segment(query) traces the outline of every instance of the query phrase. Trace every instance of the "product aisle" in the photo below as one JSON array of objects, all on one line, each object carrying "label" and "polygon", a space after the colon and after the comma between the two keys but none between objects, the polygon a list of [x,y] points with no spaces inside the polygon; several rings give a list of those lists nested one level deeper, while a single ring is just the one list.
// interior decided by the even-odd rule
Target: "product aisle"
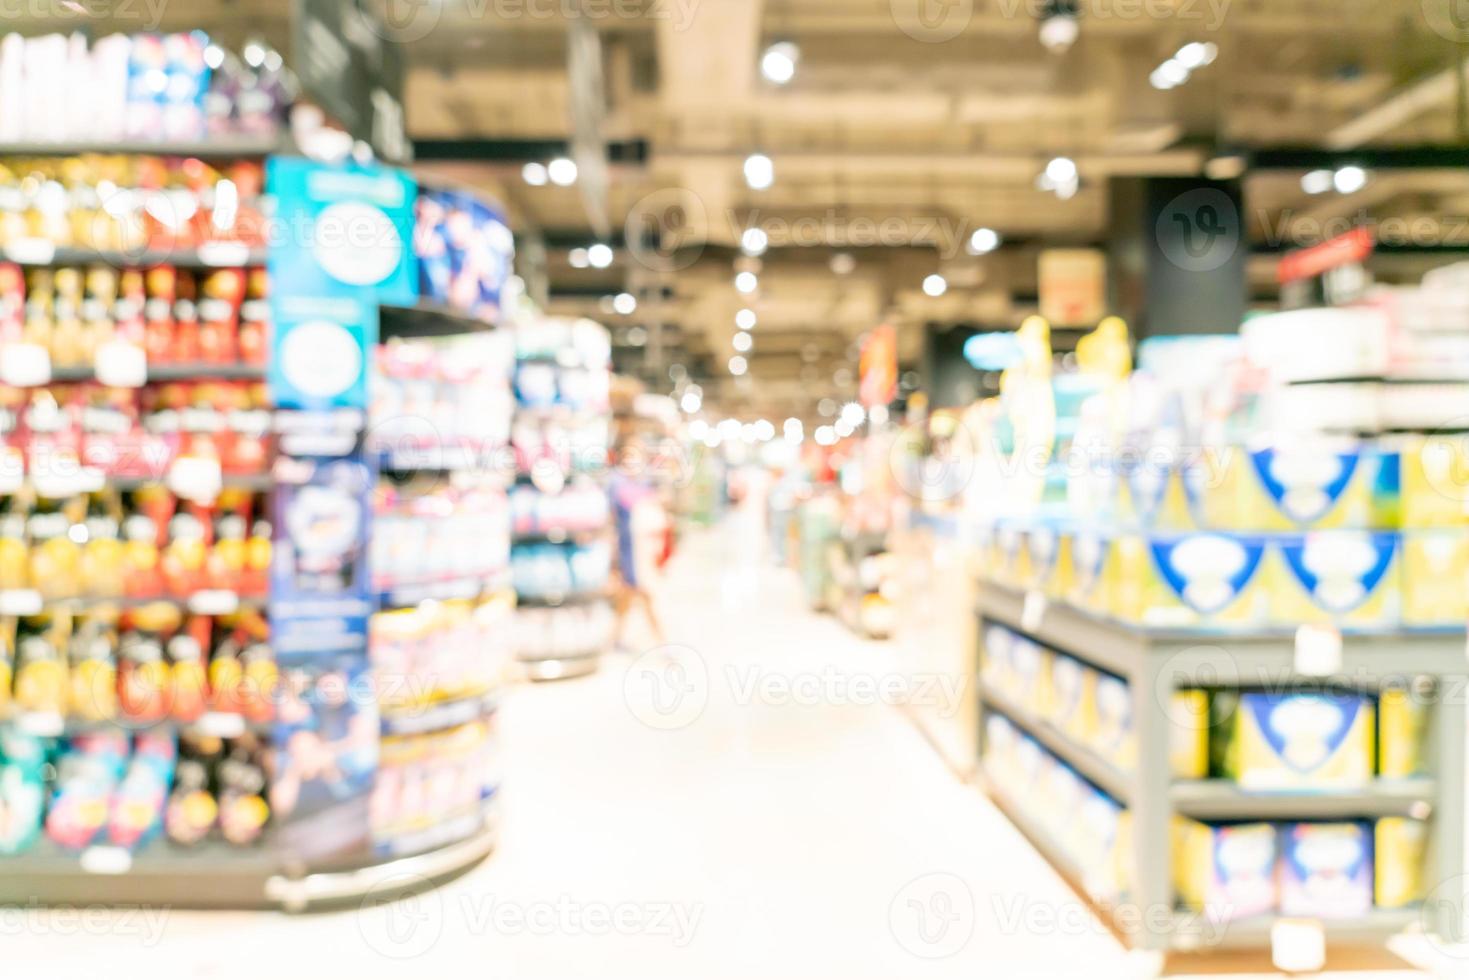
[{"label": "product aisle", "polygon": [[[925,677],[904,675],[889,645],[862,641],[836,621],[807,611],[789,573],[765,571],[747,510],[685,542],[659,596],[671,640],[692,642],[709,673],[709,702],[695,718],[681,706],[654,724],[690,723],[669,731],[644,724],[650,702],[635,690],[646,661],[617,658],[599,675],[578,681],[518,688],[504,707],[508,792],[497,858],[445,887],[399,902],[313,915],[119,912],[97,918],[107,929],[73,928],[64,944],[59,913],[25,912],[32,927],[6,929],[7,966],[18,976],[94,977],[104,961],[110,976],[147,972],[160,980],[324,973],[361,980],[402,975],[541,977],[748,977],[753,975],[871,977],[1072,976],[1081,962],[1090,977],[1146,976],[1146,960],[1129,955],[991,804],[950,772],[902,714],[851,682],[864,677],[917,686]],[[225,954],[243,944],[252,951],[248,961]],[[931,698],[952,694],[936,683]]]}]

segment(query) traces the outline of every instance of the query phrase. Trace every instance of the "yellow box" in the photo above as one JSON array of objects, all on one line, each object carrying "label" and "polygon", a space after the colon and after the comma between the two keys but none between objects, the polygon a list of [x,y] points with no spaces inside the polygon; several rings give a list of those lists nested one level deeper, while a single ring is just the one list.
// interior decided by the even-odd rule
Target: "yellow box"
[{"label": "yellow box", "polygon": [[1095,734],[1094,745],[1099,754],[1113,762],[1119,769],[1130,772],[1137,766],[1137,744],[1133,718],[1132,694],[1129,684],[1124,679],[1099,671],[1094,681],[1095,697]]},{"label": "yellow box", "polygon": [[1265,543],[1262,537],[1229,533],[1199,532],[1188,534],[1122,535],[1115,543],[1108,584],[1113,614],[1124,621],[1159,627],[1197,626],[1202,625],[1236,628],[1264,624],[1269,612],[1268,589],[1264,572]]},{"label": "yellow box", "polygon": [[1402,533],[1401,575],[1402,579],[1401,622],[1408,627],[1449,627],[1462,628],[1469,619],[1469,529],[1409,530]]},{"label": "yellow box", "polygon": [[1407,528],[1454,528],[1469,525],[1469,433],[1408,437],[1395,446],[1396,452],[1385,460],[1383,474],[1379,481],[1379,509],[1392,526]]},{"label": "yellow box", "polygon": [[1393,532],[1335,530],[1309,532],[1302,535],[1281,535],[1270,540],[1270,619],[1278,625],[1322,624],[1348,628],[1378,628],[1396,626],[1402,617],[1402,581],[1398,558],[1400,538]]},{"label": "yellow box", "polygon": [[1064,598],[1078,608],[1097,613],[1111,612],[1108,563],[1112,560],[1113,546],[1110,535],[1096,529],[1086,528],[1073,531],[1069,538],[1068,558],[1070,570],[1067,576]]},{"label": "yellow box", "polygon": [[1169,758],[1172,775],[1180,779],[1203,779],[1209,775],[1209,742],[1210,724],[1208,695],[1205,690],[1176,690],[1171,697]]},{"label": "yellow box", "polygon": [[1132,461],[1124,467],[1116,482],[1116,511],[1119,522],[1125,526],[1171,531],[1192,530],[1198,526],[1185,479],[1185,470],[1175,458],[1167,461],[1146,460]]},{"label": "yellow box", "polygon": [[1051,696],[1051,676],[1054,653],[1047,648],[1025,637],[1017,635],[1012,638],[1010,649],[1010,660],[1012,672],[1011,689],[1004,693],[1028,711],[1045,718],[1050,710]]},{"label": "yellow box", "polygon": [[1200,517],[1205,526],[1216,529],[1254,532],[1338,528],[1369,528],[1377,526],[1377,470],[1375,454],[1358,444],[1311,438],[1254,449],[1238,446],[1221,450],[1209,463],[1210,473],[1200,482]]},{"label": "yellow box", "polygon": [[1093,744],[1097,734],[1097,672],[1074,658],[1056,653],[1050,662],[1050,699],[1047,716],[1056,727],[1084,746]]},{"label": "yellow box", "polygon": [[1049,596],[1056,598],[1064,597],[1069,592],[1071,571],[1071,539],[1068,533],[1048,525],[1038,524],[1027,529],[1024,536],[1027,562],[1025,570],[1028,576],[1022,585],[1027,588],[1039,589]]},{"label": "yellow box", "polygon": [[1374,904],[1381,908],[1400,908],[1422,901],[1426,896],[1424,867],[1428,838],[1427,823],[1403,817],[1384,817],[1377,821],[1374,830]]},{"label": "yellow box", "polygon": [[1309,787],[1341,787],[1366,785],[1373,777],[1375,729],[1373,707],[1368,697],[1354,694],[1248,692],[1239,694],[1230,743],[1225,755],[1226,772],[1243,786],[1254,789],[1273,790]]},{"label": "yellow box", "polygon": [[1186,906],[1201,910],[1211,922],[1245,918],[1274,911],[1277,901],[1276,868],[1279,851],[1278,835],[1274,826],[1263,823],[1223,825],[1215,826],[1176,816],[1172,829],[1172,857],[1174,885],[1180,899]]},{"label": "yellow box", "polygon": [[1378,771],[1383,777],[1402,778],[1423,774],[1425,762],[1425,744],[1428,715],[1427,693],[1399,687],[1382,690],[1378,704]]}]

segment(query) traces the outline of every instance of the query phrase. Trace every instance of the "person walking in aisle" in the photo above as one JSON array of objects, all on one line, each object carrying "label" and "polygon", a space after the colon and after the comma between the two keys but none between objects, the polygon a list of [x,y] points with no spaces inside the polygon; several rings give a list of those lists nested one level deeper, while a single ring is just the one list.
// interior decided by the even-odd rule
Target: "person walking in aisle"
[{"label": "person walking in aisle", "polygon": [[622,650],[627,615],[635,604],[640,607],[652,631],[656,646],[664,645],[664,633],[650,593],[642,584],[637,565],[635,518],[639,507],[661,506],[655,489],[643,474],[643,465],[650,458],[638,438],[631,436],[620,441],[608,489],[617,542],[614,563],[613,581],[615,622],[613,639],[614,649]]}]

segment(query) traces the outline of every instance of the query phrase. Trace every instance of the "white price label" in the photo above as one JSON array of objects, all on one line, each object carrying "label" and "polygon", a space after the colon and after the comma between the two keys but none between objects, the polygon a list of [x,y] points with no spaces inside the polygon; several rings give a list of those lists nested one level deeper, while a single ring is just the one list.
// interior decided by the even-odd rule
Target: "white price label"
[{"label": "white price label", "polygon": [[207,266],[220,267],[234,267],[247,265],[250,255],[248,247],[244,243],[228,241],[214,241],[201,244],[197,252],[200,263]]},{"label": "white price label", "polygon": [[48,738],[61,736],[65,730],[65,719],[61,714],[54,712],[24,712],[15,718],[16,728],[23,734],[34,737],[43,737]]},{"label": "white price label", "polygon": [[23,486],[25,474],[24,456],[17,447],[6,447],[0,450],[0,494],[9,494],[18,492]]},{"label": "white price label", "polygon": [[202,734],[220,738],[234,738],[243,735],[246,729],[245,720],[242,715],[223,712],[210,712],[201,716],[194,727]]},{"label": "white price label", "polygon": [[169,470],[167,484],[170,490],[180,497],[197,502],[209,503],[216,499],[222,489],[223,481],[220,463],[217,459],[185,456],[175,460]]},{"label": "white price label", "polygon": [[1297,631],[1295,640],[1294,667],[1296,673],[1308,676],[1327,676],[1341,672],[1342,666],[1342,636],[1337,628],[1328,626],[1302,625]]},{"label": "white price label", "polygon": [[84,467],[73,457],[58,457],[48,460],[49,465],[34,471],[31,475],[31,482],[37,493],[44,497],[59,498],[100,491],[105,483],[105,473],[96,467]]},{"label": "white price label", "polygon": [[1273,965],[1279,970],[1289,973],[1316,973],[1325,966],[1326,952],[1324,929],[1318,920],[1289,919],[1281,918],[1271,925],[1271,953]]},{"label": "white price label", "polygon": [[40,593],[32,589],[12,589],[8,590],[0,590],[0,615],[13,616],[29,616],[39,614],[43,607],[43,601]]},{"label": "white price label", "polygon": [[5,247],[5,254],[11,261],[22,264],[39,265],[51,264],[55,256],[55,246],[53,242],[43,238],[30,237],[12,240]]},{"label": "white price label", "polygon": [[39,344],[25,343],[12,343],[0,348],[0,382],[15,387],[34,387],[47,384],[51,379],[51,362],[48,350]]},{"label": "white price label", "polygon": [[131,870],[133,862],[132,854],[127,849],[113,846],[94,846],[86,849],[80,854],[80,867],[87,873],[102,875],[122,875]]},{"label": "white price label", "polygon": [[97,379],[102,384],[115,387],[142,387],[147,379],[147,361],[145,349],[138,345],[119,340],[114,340],[101,345],[97,349],[94,365]]},{"label": "white price label", "polygon": [[199,615],[219,616],[233,614],[239,607],[239,596],[235,591],[224,589],[214,589],[197,591],[190,595],[188,601],[189,612]]},{"label": "white price label", "polygon": [[1048,600],[1045,594],[1037,590],[1031,590],[1025,594],[1021,617],[1021,626],[1023,630],[1034,633],[1040,630],[1048,605]]}]

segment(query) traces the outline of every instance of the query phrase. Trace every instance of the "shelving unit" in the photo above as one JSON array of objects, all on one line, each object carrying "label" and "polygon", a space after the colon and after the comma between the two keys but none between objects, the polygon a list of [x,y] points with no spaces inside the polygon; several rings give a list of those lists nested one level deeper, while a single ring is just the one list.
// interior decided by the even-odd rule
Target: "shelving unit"
[{"label": "shelving unit", "polygon": [[[1436,698],[1429,712],[1426,754],[1431,778],[1377,779],[1357,788],[1257,792],[1225,780],[1174,780],[1170,766],[1170,723],[1164,708],[1174,691],[1182,688],[1330,686],[1372,691],[1416,677],[1430,677],[1440,691],[1461,691],[1469,676],[1462,631],[1344,635],[1339,667],[1323,677],[1302,672],[1297,668],[1294,635],[1282,630],[1245,634],[1139,628],[1097,616],[1065,604],[990,583],[979,584],[977,614],[1128,681],[1138,756],[1136,771],[1126,772],[988,686],[980,686],[980,758],[984,759],[985,712],[995,711],[1129,810],[1134,843],[1129,903],[1144,909],[1175,907],[1169,839],[1174,814],[1209,820],[1305,820],[1403,815],[1431,822],[1425,881],[1445,881],[1462,873],[1464,859],[1465,705],[1460,697]],[[1378,942],[1420,921],[1446,935],[1456,934],[1452,908],[1374,909],[1368,916],[1320,923],[1329,940]],[[1084,897],[1089,893],[1081,874],[1038,822],[992,777],[987,790],[1015,825]],[[1166,930],[1117,932],[1134,947],[1159,951],[1199,949],[1204,937],[1187,927],[1198,915],[1181,909]],[[1218,924],[1209,947],[1269,947],[1273,916]]]}]

